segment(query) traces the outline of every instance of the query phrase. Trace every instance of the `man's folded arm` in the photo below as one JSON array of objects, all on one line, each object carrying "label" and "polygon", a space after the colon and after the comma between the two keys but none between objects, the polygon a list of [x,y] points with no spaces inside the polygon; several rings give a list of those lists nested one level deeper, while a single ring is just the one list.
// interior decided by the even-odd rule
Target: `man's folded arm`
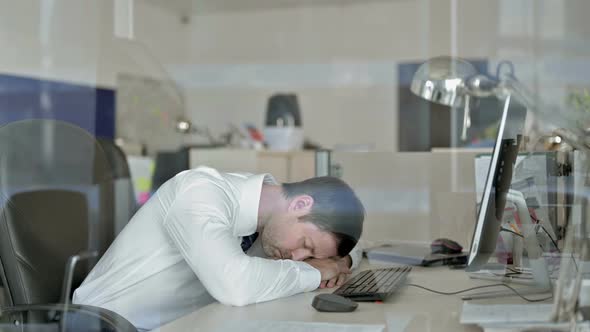
[{"label": "man's folded arm", "polygon": [[237,306],[266,301],[316,289],[319,285],[321,277],[320,272],[306,263],[287,260],[272,260],[247,256],[241,249],[239,240],[233,233],[233,225],[230,221],[233,205],[224,192],[214,185],[198,185],[177,196],[164,222],[164,228],[188,264],[211,295],[222,303]]}]

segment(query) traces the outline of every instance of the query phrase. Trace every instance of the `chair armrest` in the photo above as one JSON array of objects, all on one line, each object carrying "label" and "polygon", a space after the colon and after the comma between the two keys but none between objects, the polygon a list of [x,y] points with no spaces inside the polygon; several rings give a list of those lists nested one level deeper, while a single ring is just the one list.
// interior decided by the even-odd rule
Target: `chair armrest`
[{"label": "chair armrest", "polygon": [[63,282],[61,300],[62,303],[66,304],[70,303],[70,296],[72,289],[73,277],[76,265],[79,261],[86,260],[93,258],[98,257],[99,253],[96,251],[81,251],[76,255],[70,256],[66,264]]},{"label": "chair armrest", "polygon": [[[69,331],[93,331],[89,326],[95,326],[98,331],[138,332],[137,328],[122,316],[110,310],[94,306],[74,304],[32,304],[28,305],[20,305],[0,308],[0,312],[2,316],[13,316],[18,315],[18,319],[9,319],[16,325],[25,325],[29,323],[39,324],[41,322],[28,322],[26,318],[27,312],[42,311],[49,313],[59,313],[62,330]],[[68,321],[75,321],[74,327],[69,326]]]}]

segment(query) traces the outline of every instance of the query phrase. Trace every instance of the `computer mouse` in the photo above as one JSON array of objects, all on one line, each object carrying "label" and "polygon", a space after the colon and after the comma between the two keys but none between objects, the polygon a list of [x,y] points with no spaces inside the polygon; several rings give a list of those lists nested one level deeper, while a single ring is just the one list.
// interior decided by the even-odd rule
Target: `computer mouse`
[{"label": "computer mouse", "polygon": [[312,305],[315,309],[321,312],[352,312],[358,307],[357,303],[345,297],[338,295],[329,293],[325,293],[316,295],[313,300]]},{"label": "computer mouse", "polygon": [[431,252],[434,254],[452,254],[461,253],[463,249],[461,245],[454,241],[446,238],[440,238],[434,240],[431,244]]}]

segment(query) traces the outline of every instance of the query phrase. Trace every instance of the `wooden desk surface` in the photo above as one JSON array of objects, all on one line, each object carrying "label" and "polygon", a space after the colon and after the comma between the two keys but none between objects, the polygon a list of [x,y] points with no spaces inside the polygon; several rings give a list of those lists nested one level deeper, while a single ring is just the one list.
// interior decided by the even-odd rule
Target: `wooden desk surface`
[{"label": "wooden desk surface", "polygon": [[[384,303],[360,303],[356,311],[349,313],[318,313],[311,305],[314,296],[321,292],[330,292],[334,290],[319,290],[272,301],[240,307],[225,306],[219,303],[213,303],[166,325],[153,331],[171,332],[188,331],[207,331],[216,330],[229,321],[262,320],[272,320],[353,324],[380,324],[386,326],[386,331],[480,331],[479,327],[472,325],[461,325],[459,321],[463,302],[459,295],[449,296],[435,294],[413,287],[403,287]],[[414,267],[408,278],[408,282],[443,291],[453,291],[497,282],[471,279],[463,270],[452,270],[447,267]],[[514,297],[489,300],[480,303],[524,303],[524,301]],[[359,270],[380,267],[369,265],[365,258]]]}]

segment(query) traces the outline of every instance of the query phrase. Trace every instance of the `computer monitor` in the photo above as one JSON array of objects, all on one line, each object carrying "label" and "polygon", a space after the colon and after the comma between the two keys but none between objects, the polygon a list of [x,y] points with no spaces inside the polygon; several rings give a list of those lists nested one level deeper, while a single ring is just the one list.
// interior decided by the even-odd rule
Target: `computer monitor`
[{"label": "computer monitor", "polygon": [[154,172],[152,176],[152,186],[151,191],[154,192],[162,185],[177,174],[185,170],[189,169],[189,148],[183,147],[176,151],[158,151],[156,155]]},{"label": "computer monitor", "polygon": [[477,220],[472,240],[468,262],[467,271],[478,271],[488,262],[490,256],[494,253],[498,236],[501,226],[507,195],[510,187],[514,165],[518,154],[521,133],[522,133],[526,116],[526,108],[517,103],[508,96],[504,102],[503,109],[492,157],[488,171],[481,202],[477,215]]}]

